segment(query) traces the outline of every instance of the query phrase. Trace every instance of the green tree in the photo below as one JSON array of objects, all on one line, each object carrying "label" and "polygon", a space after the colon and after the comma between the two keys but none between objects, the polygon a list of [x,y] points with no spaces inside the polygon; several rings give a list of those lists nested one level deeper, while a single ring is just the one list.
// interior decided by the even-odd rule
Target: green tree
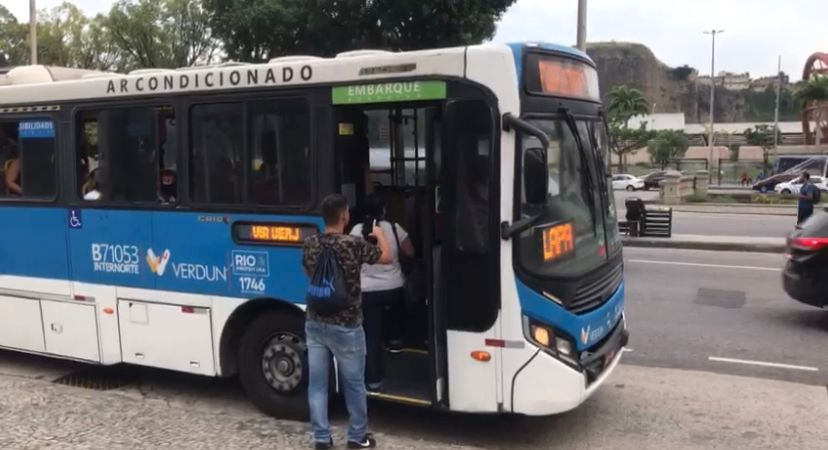
[{"label": "green tree", "polygon": [[774,135],[776,130],[775,126],[760,124],[752,128],[746,129],[744,132],[745,139],[748,145],[758,146],[762,148],[763,152],[763,170],[767,173],[770,169],[769,160],[769,151],[774,145]]},{"label": "green tree", "polygon": [[800,104],[803,111],[809,111],[810,118],[816,122],[817,134],[816,144],[819,145],[822,137],[820,129],[828,129],[828,96],[828,76],[814,76],[799,86],[795,93],[795,98]]},{"label": "green tree", "polygon": [[639,128],[627,128],[616,122],[610,122],[610,127],[611,151],[618,156],[618,169],[621,174],[625,171],[625,155],[630,154],[634,154],[640,149],[646,146],[649,141],[654,137],[655,132],[646,129],[646,123],[642,123]]},{"label": "green tree", "polygon": [[347,50],[366,48],[384,49],[393,51],[475,44],[492,37],[498,19],[515,0],[423,0],[419,2],[406,2],[392,0],[205,0],[205,7],[213,13],[212,25],[216,35],[223,41],[227,55],[232,59],[243,61],[260,61],[272,57],[293,54],[306,54],[328,56]]},{"label": "green tree", "polygon": [[213,36],[210,26],[211,14],[203,8],[200,0],[121,0],[112,7],[108,16],[101,20],[100,27],[108,40],[120,51],[118,65],[121,70],[127,70],[135,68],[175,68],[210,62],[214,60],[220,44]]},{"label": "green tree", "polygon": [[608,96],[608,104],[607,108],[610,122],[622,123],[625,128],[628,127],[629,121],[632,117],[640,115],[647,115],[650,111],[650,105],[648,101],[639,90],[624,85],[620,85],[612,88]]},{"label": "green tree", "polygon": [[16,17],[5,7],[0,4],[0,66],[13,65],[22,65],[27,63],[28,59],[28,47],[26,43],[27,37],[27,25],[19,23]]},{"label": "green tree", "polygon": [[689,148],[689,138],[683,130],[661,130],[648,142],[648,149],[652,162],[660,165],[663,170],[669,162],[682,158]]}]

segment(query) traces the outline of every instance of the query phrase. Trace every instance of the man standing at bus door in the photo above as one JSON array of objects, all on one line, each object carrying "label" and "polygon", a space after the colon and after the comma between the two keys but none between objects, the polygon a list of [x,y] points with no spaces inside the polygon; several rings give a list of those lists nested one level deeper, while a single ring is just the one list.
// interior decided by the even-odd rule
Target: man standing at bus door
[{"label": "man standing at bus door", "polygon": [[800,180],[802,186],[799,193],[798,214],[797,226],[801,224],[813,214],[814,205],[816,202],[818,194],[818,187],[810,182],[810,176],[808,172],[805,172],[801,175]]},{"label": "man standing at bus door", "polygon": [[359,237],[345,235],[344,231],[350,220],[347,199],[340,194],[333,194],[322,200],[321,211],[325,224],[325,233],[306,239],[303,250],[303,270],[312,277],[324,261],[323,252],[327,251],[332,253],[342,275],[347,299],[347,306],[330,314],[324,314],[309,305],[305,329],[308,352],[309,378],[308,396],[315,449],[330,449],[333,445],[328,417],[328,388],[331,355],[336,358],[349,415],[348,449],[374,448],[377,442],[367,431],[367,398],[365,382],[366,345],[362,321],[362,315],[360,273],[363,264],[389,264],[392,260],[391,248],[382,229],[375,226],[371,235],[376,238],[377,246]]}]

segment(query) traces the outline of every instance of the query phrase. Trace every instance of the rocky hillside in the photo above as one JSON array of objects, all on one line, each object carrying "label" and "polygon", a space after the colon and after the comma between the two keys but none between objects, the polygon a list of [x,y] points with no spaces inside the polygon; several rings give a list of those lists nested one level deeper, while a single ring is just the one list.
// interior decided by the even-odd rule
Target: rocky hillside
[{"label": "rocky hillside", "polygon": [[[654,112],[660,113],[684,112],[687,123],[699,123],[708,121],[710,87],[698,85],[695,81],[693,68],[685,66],[673,68],[659,61],[650,49],[642,44],[632,43],[611,42],[589,44],[587,52],[596,62],[599,70],[601,91],[605,97],[614,85],[627,85],[641,90],[654,108]],[[772,91],[758,93],[751,91],[732,91],[719,88],[716,92],[716,122],[739,122],[772,120],[775,96]],[[780,120],[797,120],[797,114],[789,92],[781,98]]]}]

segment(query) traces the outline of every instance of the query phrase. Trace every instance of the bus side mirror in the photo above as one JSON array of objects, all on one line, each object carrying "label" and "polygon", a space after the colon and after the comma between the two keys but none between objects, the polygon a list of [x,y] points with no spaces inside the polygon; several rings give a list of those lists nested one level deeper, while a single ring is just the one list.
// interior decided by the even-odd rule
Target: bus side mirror
[{"label": "bus side mirror", "polygon": [[549,186],[548,170],[546,163],[546,153],[544,149],[540,148],[530,148],[525,151],[524,166],[524,177],[523,175],[525,196],[527,204],[541,204],[546,202]]}]

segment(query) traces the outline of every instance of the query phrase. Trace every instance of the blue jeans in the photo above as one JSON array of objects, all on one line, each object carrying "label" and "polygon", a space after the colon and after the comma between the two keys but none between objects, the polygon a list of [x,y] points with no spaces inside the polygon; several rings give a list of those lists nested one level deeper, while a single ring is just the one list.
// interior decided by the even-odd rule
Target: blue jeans
[{"label": "blue jeans", "polygon": [[362,326],[351,328],[307,320],[305,326],[306,339],[308,351],[309,377],[308,397],[314,441],[328,443],[331,437],[328,415],[328,391],[331,355],[336,359],[337,365],[349,415],[348,441],[361,442],[367,432],[368,419],[367,412],[367,397],[364,376],[365,372],[366,352],[365,335]]}]

